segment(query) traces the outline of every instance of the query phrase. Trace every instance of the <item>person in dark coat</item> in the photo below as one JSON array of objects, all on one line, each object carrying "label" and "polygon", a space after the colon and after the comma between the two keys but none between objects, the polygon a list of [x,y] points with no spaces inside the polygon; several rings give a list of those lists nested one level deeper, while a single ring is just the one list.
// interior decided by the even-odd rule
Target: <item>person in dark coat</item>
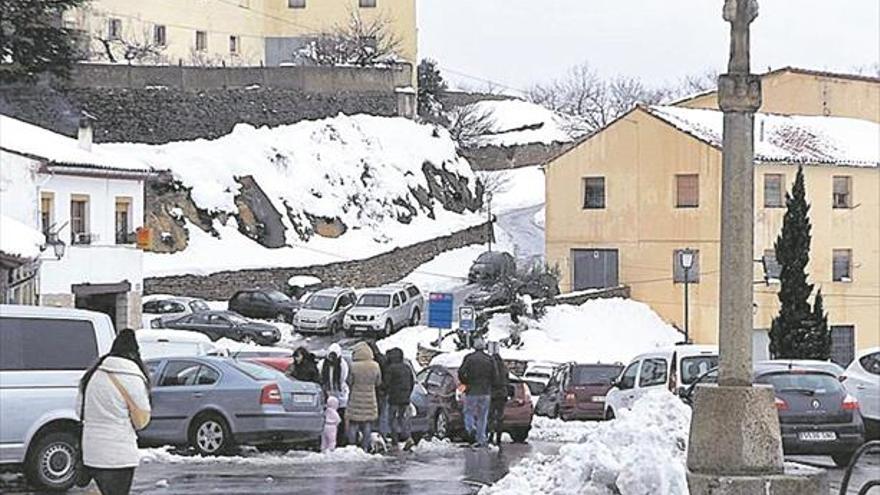
[{"label": "person in dark coat", "polygon": [[389,417],[392,436],[392,449],[397,449],[402,438],[405,442],[404,450],[409,450],[413,445],[410,430],[410,419],[408,412],[410,405],[410,398],[414,385],[413,373],[408,363],[404,362],[404,356],[402,350],[398,348],[392,348],[387,353],[386,373],[384,377],[385,388],[389,407]]},{"label": "person in dark coat", "polygon": [[[384,437],[390,435],[390,427],[388,411],[388,402],[386,389],[384,381],[376,389],[376,393],[379,415],[376,426],[380,434]],[[371,340],[366,342],[372,352],[374,361],[379,365],[383,377],[387,374],[387,358],[378,348],[375,342]]]},{"label": "person in dark coat", "polygon": [[321,383],[321,376],[318,370],[317,363],[314,355],[301,346],[296,349],[293,354],[293,360],[285,374],[295,380],[308,382]]},{"label": "person in dark coat", "polygon": [[476,444],[482,447],[487,446],[487,425],[492,387],[496,380],[496,367],[493,359],[484,352],[485,342],[479,337],[473,344],[474,351],[465,357],[458,371],[459,380],[466,386],[464,401],[464,419],[466,432],[475,440]]},{"label": "person in dark coat", "polygon": [[491,352],[496,371],[496,379],[492,386],[489,416],[490,442],[494,438],[494,443],[500,446],[503,429],[503,421],[504,411],[509,395],[509,371],[498,351],[497,342]]}]

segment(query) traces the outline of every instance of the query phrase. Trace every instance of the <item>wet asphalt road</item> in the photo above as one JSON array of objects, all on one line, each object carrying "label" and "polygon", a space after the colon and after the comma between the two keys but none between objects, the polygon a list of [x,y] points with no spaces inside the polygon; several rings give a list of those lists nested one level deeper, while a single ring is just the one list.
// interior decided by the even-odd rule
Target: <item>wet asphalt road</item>
[{"label": "wet asphalt road", "polygon": [[[482,486],[493,483],[505,475],[510,467],[525,457],[536,453],[553,454],[558,450],[559,444],[535,442],[529,444],[505,444],[501,450],[472,449],[468,447],[451,446],[443,449],[383,456],[364,462],[301,464],[268,463],[256,465],[236,463],[219,458],[215,464],[193,464],[143,463],[136,472],[132,493],[143,494],[286,494],[319,495],[328,494],[384,495],[405,494],[455,495],[476,493]],[[0,483],[0,492],[25,494],[30,492],[19,482]],[[95,493],[91,490],[70,490],[71,494]]]}]

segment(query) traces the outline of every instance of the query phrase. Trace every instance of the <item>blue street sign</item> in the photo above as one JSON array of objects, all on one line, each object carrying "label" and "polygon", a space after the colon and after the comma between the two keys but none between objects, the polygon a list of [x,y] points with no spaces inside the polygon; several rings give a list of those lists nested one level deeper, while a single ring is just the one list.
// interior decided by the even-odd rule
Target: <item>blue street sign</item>
[{"label": "blue street sign", "polygon": [[473,331],[475,328],[475,311],[473,307],[469,306],[463,306],[459,308],[459,326],[462,331],[469,332]]},{"label": "blue street sign", "polygon": [[433,328],[452,329],[453,315],[453,306],[454,298],[452,293],[430,293],[428,305],[428,326]]}]

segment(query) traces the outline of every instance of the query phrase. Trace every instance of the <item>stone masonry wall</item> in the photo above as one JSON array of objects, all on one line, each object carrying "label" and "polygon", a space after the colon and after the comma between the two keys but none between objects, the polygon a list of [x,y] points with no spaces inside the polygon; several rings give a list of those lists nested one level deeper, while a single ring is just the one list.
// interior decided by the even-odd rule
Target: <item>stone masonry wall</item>
[{"label": "stone masonry wall", "polygon": [[144,280],[144,294],[163,293],[199,297],[214,300],[226,300],[239,289],[257,287],[285,288],[287,280],[294,275],[315,275],[323,281],[324,286],[363,287],[378,286],[400,280],[420,266],[445,251],[475,244],[487,243],[490,230],[483,224],[434,239],[401,248],[369,258],[307,267],[257,269],[221,272],[205,276],[188,275],[148,278]]},{"label": "stone masonry wall", "polygon": [[230,68],[79,66],[72,80],[62,84],[45,80],[37,84],[0,86],[0,113],[74,137],[81,112],[85,111],[96,117],[94,137],[96,142],[139,142],[159,144],[171,141],[218,137],[229,133],[236,123],[274,126],[334,116],[340,113],[397,116],[402,107],[400,100],[410,95],[396,91],[407,72],[395,70],[304,67],[277,68]]},{"label": "stone masonry wall", "polygon": [[486,146],[463,149],[461,153],[471,164],[474,170],[481,170],[490,171],[508,169],[536,165],[541,165],[572,147],[576,143],[556,143],[550,144],[533,143],[524,145],[508,146]]}]

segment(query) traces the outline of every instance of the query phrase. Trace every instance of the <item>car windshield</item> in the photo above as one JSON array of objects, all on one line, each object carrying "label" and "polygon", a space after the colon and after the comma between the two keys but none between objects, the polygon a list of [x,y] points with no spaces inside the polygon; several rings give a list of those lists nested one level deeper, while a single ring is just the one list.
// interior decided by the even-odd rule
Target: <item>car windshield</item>
[{"label": "car windshield", "polygon": [[291,300],[287,296],[282,293],[278,291],[266,291],[265,293],[272,301],[277,302],[288,302]]},{"label": "car windshield", "polygon": [[258,364],[252,363],[245,361],[235,360],[235,367],[250,377],[256,380],[277,380],[282,377],[284,377],[284,375],[277,371],[268,367]]},{"label": "car windshield", "polygon": [[391,296],[386,294],[366,294],[361,296],[356,305],[362,307],[371,307],[384,308],[390,306]]},{"label": "car windshield", "polygon": [[841,385],[839,381],[832,376],[824,373],[772,373],[758,376],[756,380],[758,383],[769,384],[773,386],[776,392],[788,392],[821,393],[838,390]]},{"label": "car windshield", "polygon": [[323,310],[325,311],[330,310],[333,308],[335,301],[335,297],[330,296],[318,295],[314,295],[309,298],[304,307],[307,309]]},{"label": "car windshield", "polygon": [[572,369],[571,380],[573,385],[604,385],[609,384],[619,375],[622,368],[619,366],[576,366]]},{"label": "car windshield", "polygon": [[701,356],[692,356],[681,359],[681,381],[683,385],[688,385],[694,382],[702,374],[718,366],[718,356],[712,355],[703,355]]},{"label": "car windshield", "polygon": [[193,312],[210,311],[210,308],[204,301],[198,300],[190,302],[190,307]]}]

